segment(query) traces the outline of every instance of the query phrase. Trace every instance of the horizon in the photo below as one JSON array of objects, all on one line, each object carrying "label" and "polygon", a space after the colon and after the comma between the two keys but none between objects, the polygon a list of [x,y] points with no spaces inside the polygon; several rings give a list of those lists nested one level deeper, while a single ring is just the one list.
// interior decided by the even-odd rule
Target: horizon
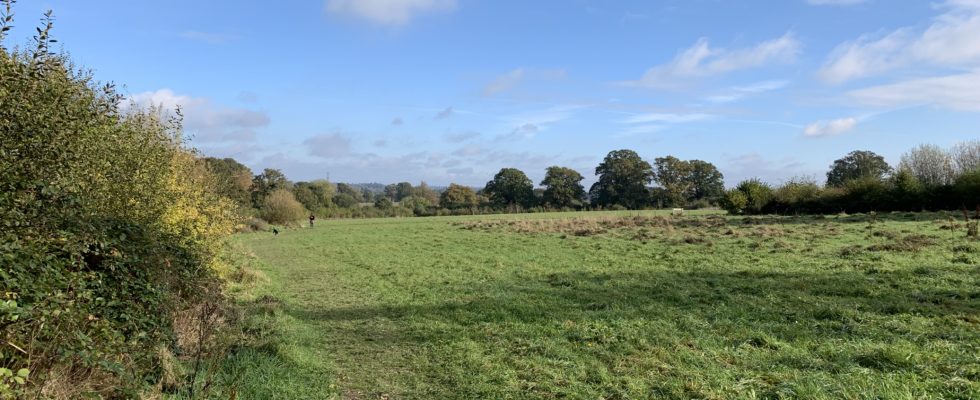
[{"label": "horizon", "polygon": [[324,0],[286,7],[250,2],[170,2],[164,5],[58,1],[18,5],[11,43],[24,43],[46,8],[55,11],[54,35],[79,65],[93,69],[96,79],[117,81],[132,102],[183,107],[186,133],[204,156],[235,158],[256,172],[275,167],[297,182],[325,178],[335,182],[367,183],[424,182],[439,188],[454,183],[480,188],[502,167],[520,168],[537,184],[550,164],[576,168],[592,184],[594,168],[610,150],[633,149],[648,161],[667,155],[711,162],[725,175],[726,187],[753,176],[774,184],[803,175],[822,182],[830,163],[853,150],[874,150],[894,166],[904,152],[924,142],[945,147],[979,137],[975,128],[980,122],[980,0],[888,3],[881,0],[798,0],[780,3],[695,1],[625,2],[615,4],[593,1],[520,3],[453,0]]}]

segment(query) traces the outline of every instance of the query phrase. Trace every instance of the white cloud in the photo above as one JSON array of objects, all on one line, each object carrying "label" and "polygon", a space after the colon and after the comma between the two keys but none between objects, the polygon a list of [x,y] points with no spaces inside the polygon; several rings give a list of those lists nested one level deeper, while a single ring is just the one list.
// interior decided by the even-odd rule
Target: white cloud
[{"label": "white cloud", "polygon": [[949,0],[940,7],[946,11],[934,18],[928,27],[922,30],[907,27],[883,34],[864,35],[856,40],[839,45],[831,54],[818,74],[825,81],[836,84],[914,65],[928,65],[950,68],[972,68],[980,66],[980,0]]},{"label": "white cloud", "polygon": [[168,111],[172,111],[180,107],[184,116],[183,127],[191,135],[196,142],[206,143],[248,141],[255,139],[255,129],[267,126],[270,122],[269,116],[264,112],[241,108],[226,107],[214,104],[208,98],[179,95],[169,89],[162,89],[158,91],[138,93],[127,99],[139,107],[155,106],[162,107]]},{"label": "white cloud", "polygon": [[809,137],[817,137],[834,136],[853,130],[856,126],[859,119],[851,117],[828,121],[819,121],[806,126],[804,130],[804,136]]},{"label": "white cloud", "polygon": [[714,103],[728,103],[740,100],[747,96],[755,94],[778,90],[787,86],[790,82],[786,80],[768,80],[744,86],[738,86],[729,88],[724,94],[715,95],[706,98],[707,101]]},{"label": "white cloud", "polygon": [[870,0],[806,0],[808,4],[813,5],[822,6],[820,5],[841,6],[847,6],[861,4],[866,3]]},{"label": "white cloud", "polygon": [[376,24],[394,26],[405,25],[420,14],[439,11],[452,11],[456,6],[456,0],[328,0],[326,4],[327,11],[334,14],[349,15],[364,19]]},{"label": "white cloud", "polygon": [[653,88],[666,88],[678,86],[679,82],[685,80],[693,78],[715,76],[738,70],[760,67],[772,63],[785,63],[794,61],[801,50],[801,44],[792,33],[787,33],[781,37],[762,42],[752,47],[734,50],[718,49],[711,48],[707,39],[703,38],[691,47],[679,53],[670,63],[654,67],[648,70],[639,81],[630,84]]},{"label": "white cloud", "polygon": [[851,91],[847,94],[865,105],[882,106],[902,106],[924,104],[930,104],[955,110],[963,111],[980,112],[980,69],[968,73],[909,80]]},{"label": "white cloud", "polygon": [[546,130],[549,125],[571,118],[576,112],[585,106],[565,105],[562,106],[557,106],[542,110],[531,111],[518,114],[505,118],[506,123],[511,132],[497,137],[497,140],[503,140],[528,139],[532,138],[539,132]]},{"label": "white cloud", "polygon": [[523,81],[527,79],[560,79],[565,77],[566,73],[565,69],[531,69],[530,68],[517,68],[505,74],[498,76],[491,82],[484,87],[483,92],[484,96],[491,96],[498,93],[510,90],[518,86]]}]

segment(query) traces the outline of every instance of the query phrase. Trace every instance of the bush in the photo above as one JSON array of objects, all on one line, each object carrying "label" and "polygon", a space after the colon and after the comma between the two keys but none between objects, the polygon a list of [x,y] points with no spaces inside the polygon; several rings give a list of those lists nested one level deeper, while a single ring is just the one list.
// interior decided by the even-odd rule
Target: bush
[{"label": "bush", "polygon": [[271,193],[265,198],[261,212],[262,218],[271,223],[276,224],[292,224],[304,218],[307,212],[301,203],[296,200],[291,191],[284,189],[279,189]]},{"label": "bush", "polygon": [[[120,94],[110,85],[98,85],[88,74],[71,65],[66,56],[49,54],[48,26],[39,30],[37,44],[31,51],[8,51],[0,46],[0,196],[0,245],[4,256],[0,268],[0,343],[16,343],[23,351],[2,351],[0,365],[13,371],[30,370],[27,386],[14,388],[15,396],[34,397],[39,388],[31,384],[59,379],[67,389],[83,387],[82,380],[97,376],[104,391],[91,397],[134,398],[143,383],[155,381],[159,363],[157,347],[174,347],[173,321],[179,309],[217,296],[219,254],[223,240],[236,224],[235,205],[212,189],[218,186],[204,162],[183,145],[180,121],[156,109],[119,108]],[[71,375],[54,376],[52,371],[73,371]],[[65,397],[80,398],[82,393],[67,393]],[[0,381],[0,392],[9,389],[4,381]]]},{"label": "bush", "polygon": [[747,196],[741,191],[737,189],[728,189],[725,193],[720,203],[721,207],[731,214],[742,214],[747,206],[748,202]]}]

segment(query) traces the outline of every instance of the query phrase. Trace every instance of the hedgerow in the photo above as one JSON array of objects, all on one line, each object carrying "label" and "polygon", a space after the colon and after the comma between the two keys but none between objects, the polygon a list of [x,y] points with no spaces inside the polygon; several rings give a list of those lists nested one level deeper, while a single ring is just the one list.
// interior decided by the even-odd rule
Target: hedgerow
[{"label": "hedgerow", "polygon": [[162,110],[126,104],[113,85],[96,83],[90,72],[75,67],[66,55],[51,53],[51,14],[27,50],[9,50],[3,46],[3,35],[9,30],[12,1],[6,1],[0,44],[0,303],[0,398],[25,396],[72,397],[87,395],[130,398],[160,379],[160,348],[175,347],[173,323],[175,313],[218,293],[219,248],[236,223],[233,204],[212,191],[213,179],[199,157],[183,143],[179,112],[169,117]]}]

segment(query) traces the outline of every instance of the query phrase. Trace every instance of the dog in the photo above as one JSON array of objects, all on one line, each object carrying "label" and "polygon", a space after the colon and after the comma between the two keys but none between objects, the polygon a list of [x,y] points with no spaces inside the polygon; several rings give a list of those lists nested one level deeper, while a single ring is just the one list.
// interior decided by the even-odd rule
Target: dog
[{"label": "dog", "polygon": [[273,228],[272,231],[274,235],[274,236],[278,236],[279,232],[277,228]]}]

